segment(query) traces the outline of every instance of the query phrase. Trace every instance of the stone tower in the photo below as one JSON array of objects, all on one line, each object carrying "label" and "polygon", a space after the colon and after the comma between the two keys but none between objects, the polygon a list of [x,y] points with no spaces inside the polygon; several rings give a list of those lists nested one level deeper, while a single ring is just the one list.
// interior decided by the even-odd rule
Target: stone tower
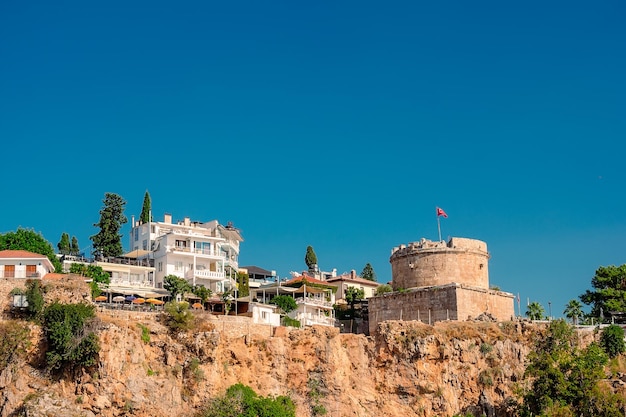
[{"label": "stone tower", "polygon": [[478,240],[454,237],[447,242],[434,242],[424,239],[418,242],[413,242],[393,249],[390,259],[392,270],[392,285],[394,290],[433,286],[454,283],[481,288],[489,289],[488,261],[490,256],[488,252],[486,243]]},{"label": "stone tower", "polygon": [[437,321],[448,320],[468,320],[481,316],[490,317],[499,321],[511,320],[514,316],[514,298],[513,294],[489,288],[488,262],[490,257],[486,242],[467,238],[453,237],[447,242],[434,242],[426,239],[393,248],[391,252],[392,282],[393,292],[369,298],[369,329],[371,334],[376,331],[378,323],[387,320],[416,320],[431,324]]}]

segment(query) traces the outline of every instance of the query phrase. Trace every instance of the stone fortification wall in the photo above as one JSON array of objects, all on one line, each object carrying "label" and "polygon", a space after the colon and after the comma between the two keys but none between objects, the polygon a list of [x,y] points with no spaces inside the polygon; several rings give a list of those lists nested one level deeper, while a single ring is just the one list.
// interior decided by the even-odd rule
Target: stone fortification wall
[{"label": "stone fortification wall", "polygon": [[461,320],[474,319],[484,313],[488,314],[499,321],[511,320],[514,316],[514,296],[509,293],[473,287],[469,287],[454,283],[442,286],[418,288],[403,292],[394,292],[375,297],[369,299],[369,329],[371,334],[376,331],[378,324],[383,321],[392,320],[416,320],[428,324],[448,320]]},{"label": "stone fortification wall", "polygon": [[420,287],[437,286],[448,284],[453,282],[465,285],[488,289],[489,287],[488,264],[489,256],[486,243],[479,240],[455,237],[446,242],[434,242],[426,239],[393,248],[390,260],[392,268],[392,285],[394,290]]}]

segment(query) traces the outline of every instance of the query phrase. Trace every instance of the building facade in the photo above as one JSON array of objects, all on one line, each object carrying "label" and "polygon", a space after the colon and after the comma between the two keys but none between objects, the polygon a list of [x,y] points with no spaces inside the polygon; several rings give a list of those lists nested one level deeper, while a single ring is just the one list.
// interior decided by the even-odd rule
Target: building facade
[{"label": "building facade", "polygon": [[131,231],[131,253],[135,252],[137,259],[149,259],[154,266],[154,284],[156,288],[162,288],[165,276],[174,275],[185,279],[192,285],[202,285],[216,292],[222,292],[234,286],[238,267],[240,244],[243,240],[239,231],[230,224],[226,226],[221,225],[215,220],[208,222],[196,222],[185,216],[184,221],[172,222],[171,214],[166,214],[163,221],[143,223],[132,220],[133,224]]}]

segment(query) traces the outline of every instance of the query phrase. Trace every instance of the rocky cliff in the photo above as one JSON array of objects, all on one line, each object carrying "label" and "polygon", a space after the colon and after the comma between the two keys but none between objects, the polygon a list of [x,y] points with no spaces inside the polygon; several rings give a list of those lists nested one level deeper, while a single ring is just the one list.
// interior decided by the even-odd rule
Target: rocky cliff
[{"label": "rocky cliff", "polygon": [[[200,313],[194,330],[173,335],[161,322],[159,313],[111,310],[100,307],[96,327],[101,346],[98,366],[73,377],[51,378],[42,367],[45,345],[40,327],[30,324],[32,348],[0,373],[0,417],[17,415],[40,416],[123,416],[189,416],[231,385],[240,382],[249,386],[262,396],[290,395],[296,404],[298,416],[312,416],[314,406],[332,416],[447,416],[471,412],[505,416],[515,402],[514,390],[522,377],[530,340],[537,329],[528,323],[445,322],[430,326],[415,322],[382,322],[374,336],[340,334],[337,329],[316,327],[299,330],[250,325],[247,318],[219,317]],[[83,300],[88,292],[77,280],[73,283],[49,283],[47,299]]]}]

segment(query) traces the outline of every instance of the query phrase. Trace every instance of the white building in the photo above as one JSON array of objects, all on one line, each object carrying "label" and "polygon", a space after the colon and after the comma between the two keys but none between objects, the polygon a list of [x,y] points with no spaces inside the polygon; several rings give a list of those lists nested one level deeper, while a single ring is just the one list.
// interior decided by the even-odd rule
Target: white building
[{"label": "white building", "polygon": [[222,292],[234,285],[238,268],[238,263],[240,244],[243,240],[239,231],[231,225],[223,226],[215,220],[206,223],[193,221],[186,217],[181,221],[173,223],[171,214],[165,214],[163,222],[152,222],[144,223],[132,221],[130,254],[134,252],[138,260],[147,259],[155,267],[154,280],[155,288],[162,288],[165,275],[174,275],[185,279],[192,285],[202,285],[216,292]]},{"label": "white building", "polygon": [[42,278],[49,273],[54,272],[54,267],[51,261],[44,255],[39,254],[23,250],[2,250],[0,253],[0,278]]},{"label": "white building", "polygon": [[295,277],[285,282],[273,283],[250,289],[253,299],[261,303],[269,303],[274,296],[281,295],[287,295],[292,297],[296,300],[297,309],[287,314],[291,318],[299,321],[302,327],[314,325],[335,326],[334,309],[336,286],[327,284],[327,282],[316,279],[308,275],[304,274]]}]

